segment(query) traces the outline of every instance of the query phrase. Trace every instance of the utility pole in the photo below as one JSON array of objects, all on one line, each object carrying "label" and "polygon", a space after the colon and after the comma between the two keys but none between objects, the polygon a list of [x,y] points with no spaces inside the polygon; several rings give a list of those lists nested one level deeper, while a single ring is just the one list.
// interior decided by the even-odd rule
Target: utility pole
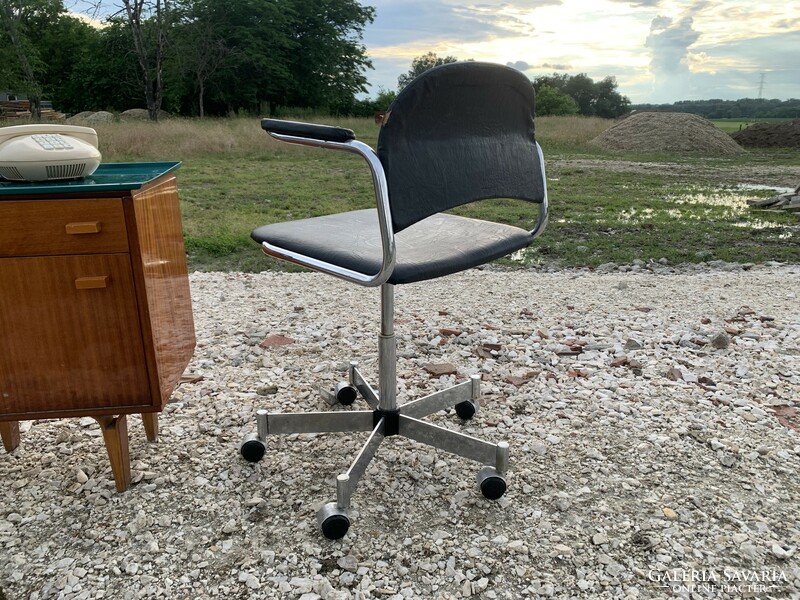
[{"label": "utility pole", "polygon": [[759,85],[758,92],[758,99],[762,99],[764,85],[765,79],[767,73],[765,72],[761,72],[760,75]]}]

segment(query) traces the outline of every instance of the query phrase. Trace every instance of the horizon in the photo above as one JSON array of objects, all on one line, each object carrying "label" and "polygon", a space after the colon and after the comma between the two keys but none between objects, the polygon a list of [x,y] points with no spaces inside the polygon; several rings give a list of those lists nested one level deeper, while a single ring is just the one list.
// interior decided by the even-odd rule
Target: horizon
[{"label": "horizon", "polygon": [[[381,89],[397,90],[397,78],[410,70],[413,59],[432,51],[441,57],[452,56],[460,60],[480,60],[504,64],[524,72],[530,79],[554,73],[572,75],[584,73],[597,82],[609,76],[616,78],[619,93],[629,98],[632,104],[671,104],[679,101],[760,99],[785,100],[800,98],[800,1],[786,3],[770,0],[753,5],[745,0],[480,0],[470,4],[454,0],[359,0],[362,5],[375,7],[375,21],[365,26],[362,42],[374,68],[364,71],[369,83],[368,92],[358,97],[375,97]],[[68,4],[71,13],[85,16],[97,4],[78,0]]]},{"label": "horizon", "polygon": [[398,75],[409,71],[412,59],[431,51],[441,57],[451,55],[460,60],[486,60],[514,66],[532,78],[553,73],[575,75],[583,72],[596,81],[612,75],[617,80],[619,92],[629,98],[633,104],[668,104],[683,100],[760,98],[785,100],[800,97],[800,3],[770,0],[754,6],[742,0],[481,0],[471,5],[452,0],[374,0],[363,3],[376,7],[376,21],[365,28],[364,44],[376,70],[368,72],[372,96],[381,88],[396,89]]}]

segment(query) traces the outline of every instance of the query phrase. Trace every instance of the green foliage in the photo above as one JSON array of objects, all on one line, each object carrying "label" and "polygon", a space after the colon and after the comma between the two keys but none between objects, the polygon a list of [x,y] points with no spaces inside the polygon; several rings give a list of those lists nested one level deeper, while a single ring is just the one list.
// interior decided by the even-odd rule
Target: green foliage
[{"label": "green foliage", "polygon": [[[199,88],[195,82],[204,78],[205,105],[209,113],[222,115],[240,111],[259,112],[262,104],[283,103],[291,105],[287,98],[291,85],[290,56],[298,45],[291,35],[294,13],[291,0],[284,0],[267,2],[255,0],[234,0],[224,3],[207,0],[196,0],[184,7],[183,16],[176,26],[175,37],[179,44],[178,51],[172,54],[168,63],[173,69],[177,62],[185,76],[181,110],[186,114],[199,114]],[[206,54],[207,63],[197,57],[186,59],[187,54],[198,51],[194,42],[201,39],[201,54]],[[215,69],[211,66],[215,45],[219,50]]]},{"label": "green foliage", "polygon": [[130,48],[131,43],[128,30],[121,20],[113,19],[100,31],[94,29],[84,54],[79,55],[82,60],[75,66],[76,82],[79,86],[77,93],[68,96],[60,89],[53,91],[64,104],[63,110],[70,112],[80,112],[84,110],[125,110],[129,108],[145,108],[145,100],[141,92],[137,62]]},{"label": "green foliage", "polygon": [[292,0],[295,15],[294,26],[296,46],[290,57],[290,71],[292,75],[292,82],[286,102],[294,106],[329,106],[332,114],[348,113],[353,104],[355,94],[366,92],[367,80],[363,73],[365,68],[371,68],[371,63],[366,56],[366,50],[360,42],[364,27],[374,19],[374,8],[361,6],[356,0]]},{"label": "green foliage", "polygon": [[579,113],[579,109],[577,104],[574,99],[555,88],[545,85],[541,85],[538,90],[536,96],[536,114],[542,116],[552,115],[553,116],[560,116],[575,115]]},{"label": "green foliage", "polygon": [[178,73],[183,92],[181,102],[182,112],[192,114],[207,112],[219,115],[242,111],[247,113],[276,112],[281,106],[306,107],[337,113],[349,113],[355,103],[355,95],[366,90],[365,71],[371,64],[360,42],[365,25],[373,20],[374,10],[353,0],[234,0],[224,3],[210,0],[194,0],[184,4],[180,18],[171,35],[177,42],[177,49],[169,58],[169,65]]},{"label": "green foliage", "polygon": [[[65,112],[80,112],[91,100],[91,95],[100,82],[91,76],[90,71],[99,74],[109,71],[110,65],[103,59],[107,56],[103,51],[103,40],[92,27],[83,21],[67,14],[62,14],[41,32],[40,43],[43,48],[59,48],[58,52],[50,53],[41,71],[41,76],[44,83],[44,96],[53,102],[54,106]],[[108,77],[107,84],[110,92],[119,87],[119,77]]]},{"label": "green foliage", "polygon": [[790,119],[780,118],[757,118],[750,119],[721,119],[712,121],[715,126],[726,133],[733,133],[741,130],[757,122],[760,123],[784,123],[790,121]]},{"label": "green foliage", "polygon": [[44,29],[52,22],[56,21],[65,11],[61,0],[1,0],[0,5],[0,46],[7,48],[0,56],[9,61],[4,68],[8,81],[7,86],[28,95],[33,113],[37,116],[42,94],[42,71],[45,64],[43,57],[47,55],[41,51],[38,42]]},{"label": "green foliage", "polygon": [[[43,92],[61,111],[114,110],[143,107],[159,100],[167,111],[191,115],[269,112],[283,106],[307,107],[332,113],[350,114],[360,108],[355,96],[366,91],[366,70],[372,67],[361,41],[364,28],[374,17],[374,9],[353,0],[230,0],[223,3],[212,0],[174,0],[158,12],[149,0],[135,1],[142,6],[141,28],[132,28],[124,10],[98,30],[69,15],[60,0],[0,0],[0,76],[4,86],[23,93]],[[18,56],[22,50],[33,71],[31,76],[26,75]],[[137,39],[143,43],[142,51],[134,52]]]},{"label": "green foliage", "polygon": [[577,105],[579,114],[586,116],[595,116],[605,118],[616,118],[628,112],[630,105],[629,99],[617,92],[617,83],[614,77],[607,77],[599,82],[595,82],[585,74],[580,74],[573,76],[565,74],[554,74],[550,75],[537,77],[533,82],[538,94],[543,86],[552,88],[573,99]]},{"label": "green foliage", "polygon": [[452,56],[439,57],[433,52],[428,52],[427,54],[414,58],[410,69],[406,74],[401,74],[398,78],[398,91],[407,86],[411,81],[424,72],[434,67],[450,63],[458,62],[458,59]]},{"label": "green foliage", "polygon": [[386,111],[396,97],[397,93],[380,87],[377,96],[373,99],[365,99],[356,101],[352,106],[349,111],[338,114],[348,114],[357,117],[374,117],[377,113],[381,113]]},{"label": "green foliage", "polygon": [[379,110],[386,110],[393,103],[396,98],[397,94],[395,91],[389,90],[383,88],[379,88],[379,92],[377,96],[375,101],[379,108]]},{"label": "green foliage", "polygon": [[640,111],[655,111],[684,112],[699,115],[709,119],[742,119],[746,120],[775,118],[782,119],[790,119],[800,118],[800,99],[791,99],[783,101],[776,99],[762,99],[745,98],[737,100],[723,100],[719,99],[678,101],[672,104],[640,104],[632,106],[632,109]]}]

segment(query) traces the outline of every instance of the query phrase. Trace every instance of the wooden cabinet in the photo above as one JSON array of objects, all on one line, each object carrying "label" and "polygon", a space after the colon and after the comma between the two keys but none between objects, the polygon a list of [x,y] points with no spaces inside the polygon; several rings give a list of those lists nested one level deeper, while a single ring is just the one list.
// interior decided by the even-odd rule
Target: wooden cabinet
[{"label": "wooden cabinet", "polygon": [[148,438],[154,441],[157,436],[157,413],[162,410],[194,352],[195,338],[175,174],[178,163],[148,163],[123,165],[102,165],[89,181],[37,184],[0,183],[0,432],[7,452],[19,445],[19,420],[87,416],[95,417],[102,428],[118,491],[126,490],[130,482],[126,414],[142,413]]}]

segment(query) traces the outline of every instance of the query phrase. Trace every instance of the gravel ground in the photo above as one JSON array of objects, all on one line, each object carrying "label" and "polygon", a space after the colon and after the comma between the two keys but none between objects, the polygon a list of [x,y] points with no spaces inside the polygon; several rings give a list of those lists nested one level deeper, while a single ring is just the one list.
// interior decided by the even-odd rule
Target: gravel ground
[{"label": "gravel ground", "polygon": [[[191,277],[199,347],[188,371],[203,379],[180,385],[162,416],[160,443],[148,444],[139,417],[128,419],[134,483],[127,493],[116,493],[98,427],[90,418],[24,423],[21,448],[0,458],[0,598],[303,598],[652,598],[679,597],[706,598],[800,598],[800,307],[800,266],[707,266],[676,268],[654,264],[593,272],[476,270],[434,282],[397,287],[400,402],[481,373],[484,406],[471,422],[441,412],[430,420],[454,429],[511,445],[509,491],[499,502],[484,500],[473,481],[478,465],[398,438],[387,438],[354,497],[353,525],[343,541],[326,541],[315,530],[316,507],[333,499],[334,476],[345,469],[367,434],[275,436],[262,463],[250,465],[238,456],[239,439],[254,428],[254,410],[305,411],[325,409],[316,387],[339,381],[349,359],[359,359],[365,375],[375,377],[378,294],[317,274],[195,273]],[[458,375],[433,378],[423,370],[428,362],[458,365]],[[295,342],[263,348],[262,341],[280,334]]]}]

